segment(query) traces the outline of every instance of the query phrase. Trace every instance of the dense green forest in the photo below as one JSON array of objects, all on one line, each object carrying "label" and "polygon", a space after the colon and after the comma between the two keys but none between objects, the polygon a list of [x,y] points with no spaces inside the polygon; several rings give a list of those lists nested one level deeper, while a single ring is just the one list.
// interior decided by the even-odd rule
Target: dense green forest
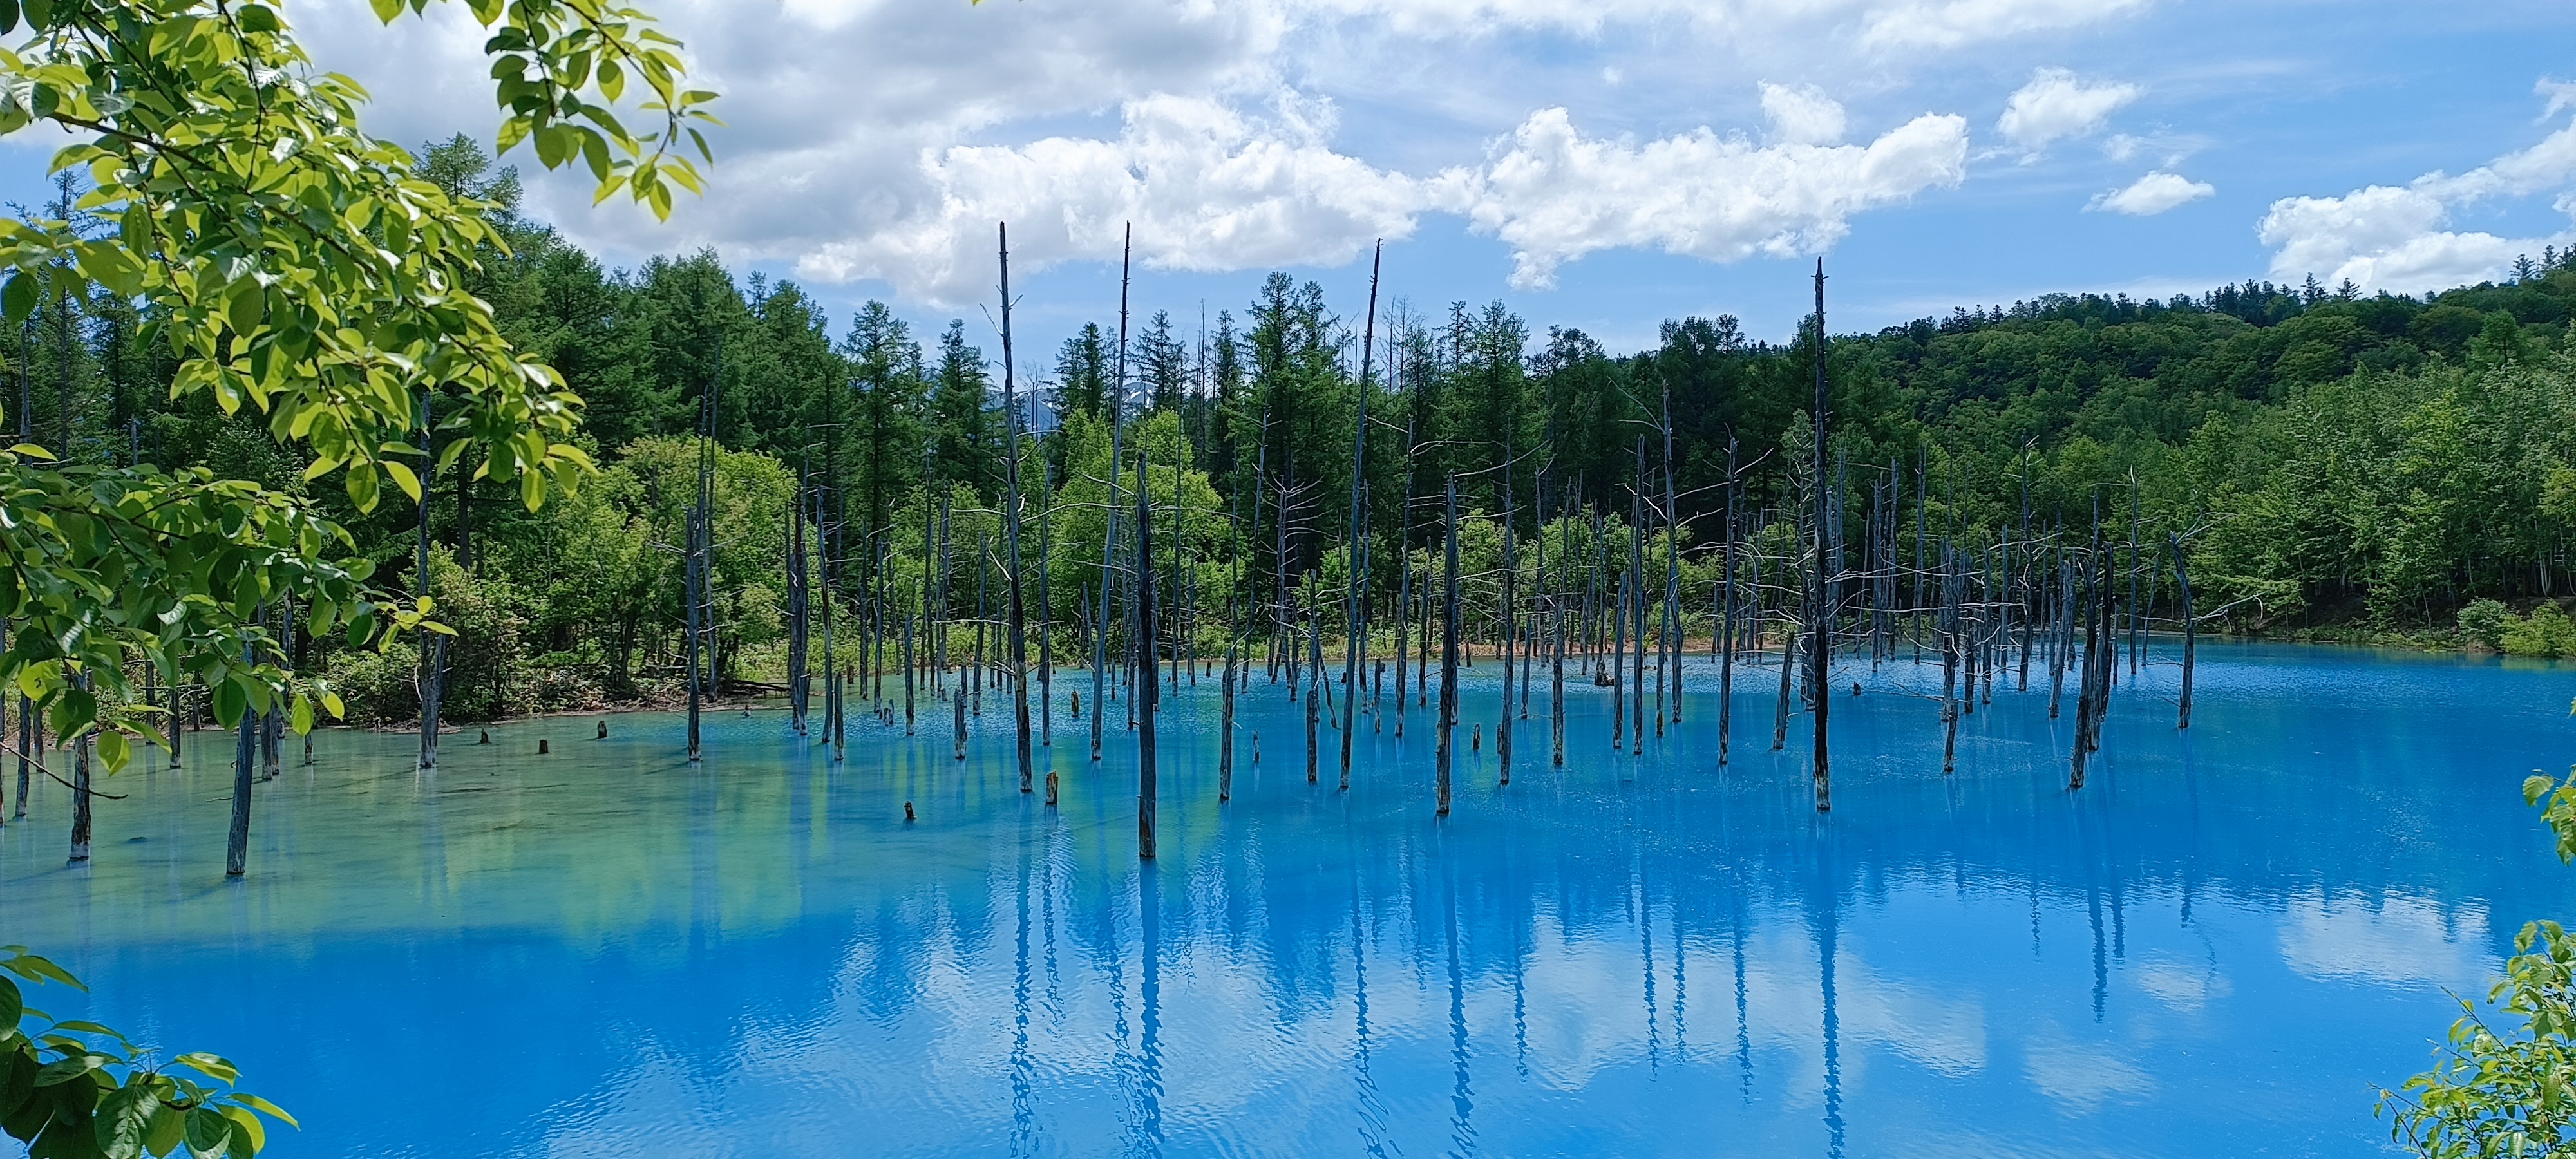
[{"label": "dense green forest", "polygon": [[[1499,304],[1378,315],[1278,273],[1198,334],[1148,304],[1105,303],[1006,414],[997,357],[962,320],[921,335],[876,302],[839,321],[790,281],[733,277],[713,252],[611,270],[517,211],[517,180],[464,138],[424,150],[423,175],[493,205],[508,247],[488,246],[473,285],[521,348],[553,365],[585,402],[581,440],[602,468],[578,493],[527,511],[513,484],[469,480],[470,460],[432,477],[422,509],[391,502],[363,515],[247,411],[228,417],[202,392],[170,402],[171,361],[136,308],[112,296],[49,295],[0,349],[16,373],[19,437],[75,460],[192,465],[305,493],[355,534],[390,588],[415,592],[416,526],[425,516],[432,548],[426,590],[454,629],[444,714],[460,721],[656,698],[683,680],[685,556],[705,430],[714,434],[708,592],[715,668],[741,683],[781,681],[796,600],[789,544],[807,543],[848,667],[862,638],[894,642],[911,623],[962,657],[1000,614],[1008,448],[1019,445],[1029,610],[1058,664],[1086,662],[1111,499],[1128,506],[1142,459],[1177,647],[1205,657],[1303,616],[1338,637],[1354,511],[1367,539],[1369,622],[1392,627],[1399,596],[1419,593],[1443,482],[1458,479],[1473,636],[1498,631],[1496,576],[1511,549],[1521,592],[1616,581],[1629,525],[1679,526],[1680,623],[1707,631],[1731,517],[1750,572],[1769,544],[1775,581],[1787,571],[1814,376],[1811,338],[1784,346],[1750,339],[1730,316],[1667,321],[1655,348],[1621,355],[1572,328],[1537,329]],[[2184,546],[2205,626],[2276,633],[2315,626],[2452,634],[2530,652],[2576,649],[2549,599],[2567,592],[2567,536],[2576,519],[2576,255],[2551,252],[2521,263],[2510,280],[2415,297],[2252,282],[2162,301],[2058,295],[1830,339],[1831,470],[1845,537],[1904,561],[1923,543],[2026,543],[2102,521],[2158,559],[2169,535]],[[337,679],[361,720],[415,713],[411,645],[379,654],[312,640],[306,664]],[[2152,606],[2172,582],[2150,558],[2138,565]],[[1362,470],[1352,464],[1363,401],[1368,419]]]}]

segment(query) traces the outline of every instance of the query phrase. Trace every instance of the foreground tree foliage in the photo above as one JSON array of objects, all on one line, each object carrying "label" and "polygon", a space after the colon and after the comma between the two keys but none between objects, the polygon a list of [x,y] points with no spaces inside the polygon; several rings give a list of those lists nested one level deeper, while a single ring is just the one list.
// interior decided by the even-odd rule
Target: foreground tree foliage
[{"label": "foreground tree foliage", "polygon": [[0,984],[0,1130],[25,1143],[32,1159],[137,1159],[141,1156],[185,1155],[193,1159],[256,1155],[267,1143],[263,1114],[296,1125],[291,1115],[266,1100],[234,1087],[238,1068],[221,1056],[199,1052],[162,1056],[99,1024],[76,1020],[57,1021],[25,1004],[19,982],[56,983],[87,990],[72,974],[18,946],[0,946]]},{"label": "foreground tree foliage", "polygon": [[[163,741],[158,707],[135,695],[135,678],[194,676],[221,723],[286,705],[299,733],[341,700],[290,672],[286,604],[306,632],[382,649],[408,628],[440,630],[425,594],[400,602],[370,584],[374,565],[358,541],[302,487],[334,475],[355,513],[376,510],[386,482],[417,501],[426,475],[459,470],[512,487],[527,511],[574,487],[592,464],[571,438],[581,402],[543,362],[524,355],[474,290],[483,261],[504,250],[483,202],[360,129],[358,82],[314,69],[276,4],[153,0],[0,0],[0,33],[20,36],[0,53],[0,134],[72,133],[51,161],[63,194],[46,215],[0,221],[0,311],[17,330],[17,443],[0,454],[0,613],[10,628],[0,683],[24,695],[61,744],[92,745],[111,771],[128,761],[134,738]],[[673,184],[692,190],[707,93],[684,89],[676,45],[639,12],[590,0],[471,0],[490,37],[503,151],[525,139],[545,166],[586,165],[602,200],[622,192],[667,216]],[[104,1026],[27,1011],[15,980],[0,977],[0,1126],[40,1157],[257,1154],[275,1106],[232,1087],[233,1064],[209,1053],[160,1058]],[[73,371],[80,315],[108,321],[102,348],[114,419],[141,419],[145,377],[179,409],[197,402],[264,437],[226,473],[219,461],[167,468],[79,454]],[[40,347],[55,353],[58,425],[47,447],[33,424],[31,370]],[[79,984],[52,963],[10,946],[0,968],[21,979]],[[611,111],[632,85],[658,130],[634,134]],[[376,0],[380,19],[421,11],[427,0]],[[75,822],[74,857],[85,856],[86,832]]]},{"label": "foreground tree foliage", "polygon": [[[482,203],[419,176],[408,153],[362,132],[356,81],[315,71],[277,6],[161,0],[0,2],[0,31],[27,35],[0,55],[0,133],[69,129],[83,139],[55,153],[52,169],[86,177],[91,189],[42,218],[0,221],[0,311],[22,323],[45,304],[112,302],[138,319],[128,342],[166,357],[170,399],[208,398],[224,416],[258,415],[269,438],[301,460],[300,483],[337,475],[353,509],[373,511],[386,481],[417,500],[423,474],[468,464],[475,475],[513,484],[527,509],[576,484],[590,458],[570,441],[580,401],[545,364],[522,356],[468,284],[497,240]],[[0,550],[12,563],[0,604],[13,629],[0,676],[35,700],[61,738],[94,734],[111,770],[125,762],[129,735],[156,736],[152,712],[128,687],[133,672],[191,673],[209,686],[219,721],[290,702],[298,729],[311,727],[314,700],[287,675],[281,642],[256,619],[281,599],[301,609],[306,631],[364,645],[426,623],[427,599],[398,604],[368,584],[373,568],[355,539],[295,490],[198,469],[73,462],[68,389],[56,448],[25,440],[0,458]],[[586,0],[474,0],[473,13],[489,27],[503,148],[528,139],[545,165],[587,164],[603,199],[623,191],[666,214],[671,183],[694,189],[697,171],[673,146],[692,142],[708,94],[682,89],[680,62],[642,13]],[[635,135],[609,109],[633,82],[661,131]],[[390,21],[427,0],[380,0],[377,15]],[[20,431],[30,433],[23,360]]]},{"label": "foreground tree foliage", "polygon": [[[2434,1069],[2406,1081],[2403,1092],[2383,1092],[2381,1110],[2394,1116],[2393,1138],[2417,1153],[2435,1159],[2519,1159],[2576,1155],[2576,937],[2555,920],[2527,923],[2515,938],[2515,954],[2487,997],[2501,1028],[2473,1002],[2462,999],[2463,1015],[2453,1025]],[[2524,795],[2554,832],[2561,862],[2576,860],[2576,770],[2562,783],[2538,774],[2525,780]]]}]

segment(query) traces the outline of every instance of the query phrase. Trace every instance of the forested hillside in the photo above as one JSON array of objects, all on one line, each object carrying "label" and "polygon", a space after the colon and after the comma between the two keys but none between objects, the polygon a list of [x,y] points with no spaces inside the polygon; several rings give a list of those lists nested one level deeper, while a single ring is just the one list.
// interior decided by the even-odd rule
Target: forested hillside
[{"label": "forested hillside", "polygon": [[[2566,536],[2576,520],[2576,264],[2552,251],[2522,264],[2510,281],[2413,298],[2254,282],[2156,302],[2087,295],[1972,309],[1831,341],[1831,459],[1849,539],[1883,528],[1901,561],[1926,540],[2027,543],[2101,520],[2145,547],[2144,582],[2161,591],[2168,533],[2183,543],[2202,610],[2243,631],[2322,624],[2447,629],[2473,600],[2528,603],[2566,592]],[[933,600],[936,619],[972,623],[999,615],[1004,465],[1012,429],[983,319],[916,334],[879,303],[833,319],[792,282],[733,278],[711,252],[614,271],[515,213],[517,182],[463,139],[426,150],[425,176],[496,204],[510,248],[489,250],[475,285],[524,349],[551,362],[586,403],[582,438],[601,474],[531,514],[508,486],[438,473],[425,503],[439,616],[456,629],[445,713],[457,720],[636,699],[677,682],[684,623],[682,548],[704,429],[715,435],[710,599],[718,666],[736,679],[778,681],[791,601],[787,548],[804,518],[825,527],[817,581],[844,632],[892,641]],[[1619,528],[1673,495],[1685,531],[1685,617],[1708,617],[1735,464],[1739,537],[1797,504],[1789,483],[1814,385],[1811,349],[1749,340],[1729,316],[1667,321],[1656,348],[1620,355],[1575,330],[1537,327],[1497,305],[1379,316],[1277,273],[1202,334],[1139,302],[1122,329],[1116,301],[1058,351],[1020,420],[1031,619],[1046,618],[1058,662],[1086,646],[1083,611],[1097,601],[1113,442],[1127,487],[1146,460],[1168,600],[1200,655],[1221,652],[1229,623],[1261,636],[1291,608],[1311,609],[1345,581],[1360,393],[1370,420],[1362,476],[1372,600],[1392,604],[1429,541],[1426,500],[1454,473],[1476,523],[1467,565],[1489,587],[1502,556],[1496,513],[1512,514],[1524,583],[1541,583],[1548,553],[1598,557],[1596,527]],[[248,413],[226,417],[204,392],[174,406],[150,319],[116,298],[49,298],[0,347],[15,373],[19,437],[76,460],[197,465],[294,489],[306,472]],[[360,715],[406,716],[416,653],[343,653],[317,639],[309,663],[339,678]],[[389,586],[410,592],[418,510],[393,502],[361,516],[333,482],[310,495],[357,534]],[[2495,641],[2516,620],[2482,604],[2476,634]]]}]

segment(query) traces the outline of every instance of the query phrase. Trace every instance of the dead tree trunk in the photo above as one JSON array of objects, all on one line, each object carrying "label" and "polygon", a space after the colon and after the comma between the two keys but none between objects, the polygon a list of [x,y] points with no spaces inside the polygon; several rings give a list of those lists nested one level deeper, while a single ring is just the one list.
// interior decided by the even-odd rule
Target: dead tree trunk
[{"label": "dead tree trunk", "polygon": [[1515,517],[1510,467],[1507,461],[1504,466],[1504,552],[1501,582],[1501,643],[1502,697],[1497,722],[1497,745],[1499,784],[1509,786],[1512,759],[1511,730],[1514,709],[1515,673],[1516,578],[1517,574],[1516,543],[1513,525]]},{"label": "dead tree trunk", "polygon": [[1156,808],[1158,797],[1155,713],[1160,689],[1154,668],[1156,653],[1156,623],[1151,554],[1150,500],[1145,459],[1140,454],[1135,528],[1136,544],[1136,657],[1140,669],[1133,687],[1138,722],[1138,812],[1140,860],[1153,860],[1156,855]]},{"label": "dead tree trunk", "polygon": [[2173,556],[2184,634],[2184,646],[2180,685],[2178,729],[2187,729],[2190,724],[2193,679],[2196,656],[2196,623],[2191,592],[2184,555],[2177,534],[2169,532],[2169,545]]},{"label": "dead tree trunk", "polygon": [[1360,658],[1364,635],[1366,508],[1366,437],[1373,356],[1373,332],[1378,280],[1378,264],[1382,256],[1382,242],[1373,258],[1368,312],[1364,320],[1362,360],[1356,390],[1358,401],[1354,431],[1350,513],[1347,521],[1349,581],[1346,599],[1347,629],[1340,753],[1340,789],[1347,791],[1350,784],[1357,690],[1361,675]]},{"label": "dead tree trunk", "polygon": [[1020,789],[1024,794],[1034,790],[1032,724],[1029,704],[1025,609],[1020,530],[1021,500],[1019,481],[1020,427],[1016,401],[1011,322],[1011,300],[1008,275],[1007,227],[997,226],[1000,261],[1001,328],[1005,374],[1004,413],[1007,435],[1004,518],[1008,557],[1008,589],[1007,598],[1009,670],[1013,694]]},{"label": "dead tree trunk", "polygon": [[1835,597],[1833,579],[1827,573],[1828,512],[1825,463],[1828,450],[1828,332],[1826,328],[1823,261],[1819,257],[1815,277],[1815,393],[1813,417],[1813,468],[1816,505],[1814,595],[1813,612],[1809,626],[1815,693],[1813,706],[1814,718],[1813,775],[1816,809],[1820,814],[1831,810],[1828,719],[1830,702],[1830,653]]},{"label": "dead tree trunk", "polygon": [[1457,528],[1457,497],[1455,475],[1447,478],[1444,517],[1446,562],[1442,648],[1442,682],[1437,724],[1436,773],[1437,816],[1448,816],[1451,806],[1453,735],[1457,717],[1458,692],[1457,677],[1460,621],[1458,577],[1459,551]]},{"label": "dead tree trunk", "polygon": [[1221,803],[1230,801],[1234,761],[1234,749],[1237,652],[1235,642],[1229,638],[1221,683],[1221,716],[1219,778],[1219,799]]},{"label": "dead tree trunk", "polygon": [[[227,878],[239,878],[245,875],[250,826],[256,745],[253,716],[246,707],[237,722],[236,755],[232,804],[227,848],[226,873]],[[252,663],[254,653],[246,643],[242,652],[244,665]]]},{"label": "dead tree trunk", "polygon": [[1730,435],[1726,486],[1722,584],[1719,635],[1721,697],[1719,706],[1718,765],[1725,766],[1730,760],[1732,705],[1732,684],[1737,628],[1736,557],[1738,530],[1737,440]]}]

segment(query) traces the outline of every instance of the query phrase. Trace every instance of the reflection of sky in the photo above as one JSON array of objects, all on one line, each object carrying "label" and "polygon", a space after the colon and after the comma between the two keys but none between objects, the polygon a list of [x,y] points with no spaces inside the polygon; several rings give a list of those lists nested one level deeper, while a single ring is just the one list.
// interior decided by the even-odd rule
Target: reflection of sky
[{"label": "reflection of sky", "polygon": [[[260,788],[251,881],[218,885],[227,775],[207,766],[121,774],[89,869],[62,868],[58,791],[0,834],[9,937],[56,953],[99,987],[90,1011],[175,1049],[224,1049],[308,1123],[279,1154],[1029,1154],[2198,1154],[2216,1137],[2238,1150],[2370,1151],[2384,1138],[2368,1093],[2421,1068],[2457,993],[2479,993],[2522,920],[2566,912],[2572,884],[2512,789],[2526,770],[2572,753],[2559,672],[2345,652],[2210,648],[2191,733],[2170,728],[2171,668],[2154,666],[2123,691],[2092,786],[2070,796],[2044,695],[2003,693],[1963,723],[1959,775],[1939,776],[1937,706],[1902,693],[1922,679],[1899,666],[1836,705],[1836,812],[1815,817],[1797,749],[1771,754],[1760,670],[1748,675],[1734,767],[1711,767],[1714,674],[1693,669],[1691,719],[1640,759],[1602,755],[1607,696],[1570,680],[1569,768],[1523,763],[1498,790],[1492,750],[1462,753],[1456,814],[1433,822],[1420,712],[1403,743],[1363,722],[1352,790],[1304,779],[1301,720],[1266,682],[1242,704],[1266,751],[1221,810],[1213,800],[1212,682],[1182,696],[1165,728],[1162,860],[1134,861],[1132,750],[1114,724],[1108,764],[1092,767],[1061,711],[1062,808],[1017,793],[1004,710],[984,715],[970,761],[949,760],[946,737],[853,723],[852,764],[838,769],[781,735],[776,716],[717,718],[706,768],[675,761],[676,720],[626,717],[602,744],[583,721],[512,724],[415,776],[400,736],[326,736],[319,765]],[[1467,719],[1491,725],[1495,685],[1471,682]],[[385,1084],[436,1096],[386,1110]]]}]

